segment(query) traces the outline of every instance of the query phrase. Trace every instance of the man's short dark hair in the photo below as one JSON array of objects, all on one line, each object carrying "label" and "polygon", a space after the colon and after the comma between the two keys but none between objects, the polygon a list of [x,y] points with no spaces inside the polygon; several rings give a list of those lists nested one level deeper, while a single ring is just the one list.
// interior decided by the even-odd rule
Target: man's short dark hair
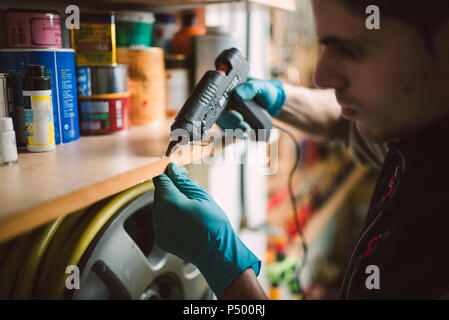
[{"label": "man's short dark hair", "polygon": [[434,49],[433,43],[434,35],[449,17],[449,0],[337,0],[343,3],[350,12],[356,14],[365,15],[366,8],[370,5],[375,5],[379,7],[381,17],[387,17],[401,20],[412,25],[418,29],[423,35],[427,46],[433,53]]}]

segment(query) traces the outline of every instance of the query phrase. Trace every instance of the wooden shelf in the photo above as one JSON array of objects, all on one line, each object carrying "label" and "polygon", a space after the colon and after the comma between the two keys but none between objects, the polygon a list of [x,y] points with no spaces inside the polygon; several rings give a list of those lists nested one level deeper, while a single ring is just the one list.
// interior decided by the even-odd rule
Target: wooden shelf
[{"label": "wooden shelf", "polygon": [[0,242],[7,240],[57,218],[85,207],[114,194],[122,191],[161,174],[170,161],[186,164],[210,154],[212,147],[188,147],[192,152],[183,152],[170,158],[163,157],[169,140],[169,127],[171,120],[158,125],[136,126],[127,131],[101,136],[81,137],[78,141],[56,147],[55,151],[43,153],[19,153],[19,164],[7,167],[0,167]]}]

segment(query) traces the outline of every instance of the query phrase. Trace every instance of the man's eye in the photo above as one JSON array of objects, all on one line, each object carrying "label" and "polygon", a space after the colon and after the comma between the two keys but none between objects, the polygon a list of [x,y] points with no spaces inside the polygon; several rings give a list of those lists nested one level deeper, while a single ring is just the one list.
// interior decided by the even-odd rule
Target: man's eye
[{"label": "man's eye", "polygon": [[352,59],[356,60],[361,58],[362,56],[362,51],[356,48],[353,48],[345,46],[339,46],[338,48],[338,52],[342,55],[351,59]]}]

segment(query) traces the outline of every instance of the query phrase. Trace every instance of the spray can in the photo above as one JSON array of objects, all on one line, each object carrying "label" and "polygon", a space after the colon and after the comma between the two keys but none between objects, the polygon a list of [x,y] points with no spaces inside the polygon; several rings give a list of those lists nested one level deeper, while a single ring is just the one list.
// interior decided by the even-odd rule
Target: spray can
[{"label": "spray can", "polygon": [[18,158],[15,134],[13,127],[13,123],[12,118],[8,117],[0,117],[0,166],[5,166],[12,165],[18,162]]},{"label": "spray can", "polygon": [[53,118],[51,79],[50,77],[45,76],[45,67],[42,65],[27,65],[25,69],[25,77],[23,80],[23,92],[25,115],[25,124],[27,135],[27,150],[31,152],[40,152],[49,151],[55,149],[54,127]]},{"label": "spray can", "polygon": [[8,74],[6,73],[0,73],[0,117],[9,117],[11,116],[13,111],[12,108],[12,102],[9,97],[10,96],[9,92],[8,81]]}]

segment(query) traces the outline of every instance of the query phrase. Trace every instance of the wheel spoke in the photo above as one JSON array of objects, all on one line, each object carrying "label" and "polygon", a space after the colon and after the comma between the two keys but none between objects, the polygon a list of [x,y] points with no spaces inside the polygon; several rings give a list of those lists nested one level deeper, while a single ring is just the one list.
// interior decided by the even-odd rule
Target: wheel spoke
[{"label": "wheel spoke", "polygon": [[125,230],[118,228],[108,240],[104,242],[100,253],[96,256],[97,260],[93,265],[91,272],[95,272],[100,279],[104,282],[106,287],[110,290],[113,298],[122,298],[139,299],[141,294],[159,273],[154,271],[149,262],[132,238],[127,234]]}]

